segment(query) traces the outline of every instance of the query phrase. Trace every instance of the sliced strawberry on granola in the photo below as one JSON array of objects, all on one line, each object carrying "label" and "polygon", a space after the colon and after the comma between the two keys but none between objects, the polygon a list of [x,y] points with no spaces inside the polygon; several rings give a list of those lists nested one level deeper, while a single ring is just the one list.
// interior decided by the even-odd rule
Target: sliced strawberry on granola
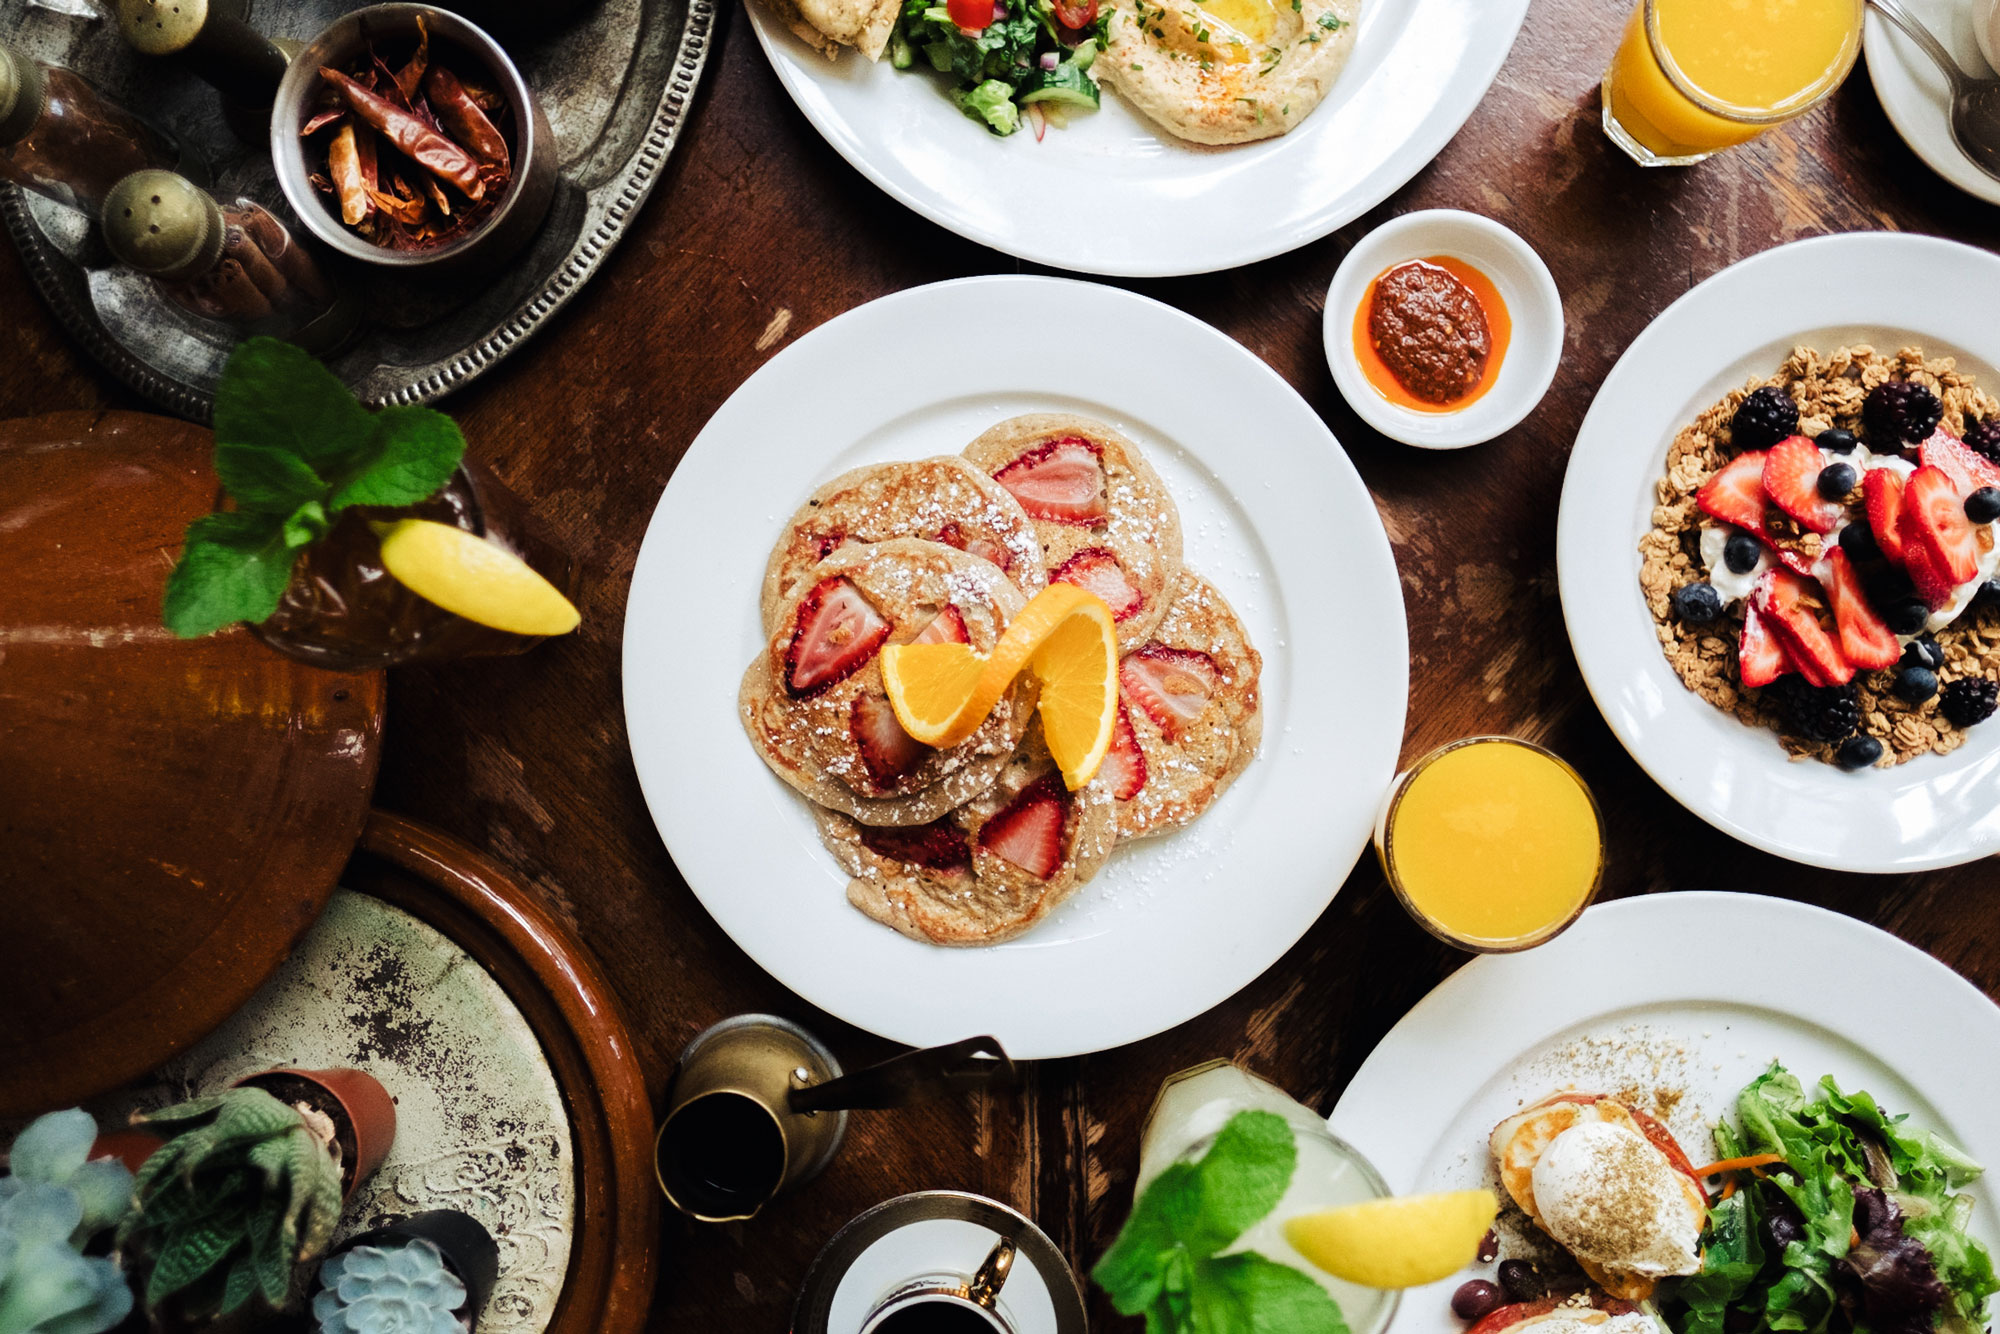
[{"label": "sliced strawberry on granola", "polygon": [[1863,478],[1863,489],[1868,520],[1878,547],[1887,561],[1898,566],[1905,564],[1905,547],[1900,521],[1904,484],[1901,474],[1887,468],[1874,468],[1866,471]]},{"label": "sliced strawberry on granola", "polygon": [[1778,639],[1769,632],[1753,598],[1745,603],[1743,628],[1740,636],[1738,665],[1740,682],[1747,687],[1760,687],[1768,685],[1779,677],[1796,670]]},{"label": "sliced strawberry on granola", "polygon": [[2000,466],[1972,449],[1940,425],[1919,447],[1919,460],[1924,465],[1938,468],[1950,477],[1962,498],[1981,487],[1990,486],[2000,487]]},{"label": "sliced strawberry on granola", "polygon": [[1811,581],[1781,566],[1767,571],[1753,590],[1752,597],[1768,626],[1782,644],[1788,658],[1809,683],[1821,687],[1847,683],[1856,671],[1843,655],[1839,645],[1820,624],[1812,607],[1804,600],[1815,588]]},{"label": "sliced strawberry on granola", "polygon": [[1955,591],[1955,586],[1923,543],[1909,540],[1905,547],[1905,570],[1921,598],[1934,609],[1943,606],[1950,601]]},{"label": "sliced strawberry on granola", "polygon": [[1925,465],[1913,474],[1905,490],[1902,518],[1906,541],[1922,545],[1935,571],[1955,588],[1977,576],[1979,552],[1975,530],[1964,509],[1963,496],[1948,473],[1935,465]]},{"label": "sliced strawberry on granola", "polygon": [[1767,499],[1763,484],[1766,455],[1761,451],[1750,451],[1739,455],[1726,464],[1707,480],[1696,493],[1696,505],[1707,515],[1745,529],[1762,539],[1766,535],[1765,523]]},{"label": "sliced strawberry on granola", "polygon": [[1878,670],[1895,666],[1901,655],[1901,645],[1867,600],[1858,574],[1844,549],[1835,545],[1828,556],[1829,573],[1823,587],[1836,621],[1842,655],[1858,670]]},{"label": "sliced strawberry on granola", "polygon": [[1764,491],[1773,502],[1810,531],[1825,534],[1833,531],[1845,513],[1839,501],[1826,499],[1818,490],[1819,476],[1826,466],[1819,448],[1803,436],[1794,435],[1781,441],[1767,453],[1760,478]]}]

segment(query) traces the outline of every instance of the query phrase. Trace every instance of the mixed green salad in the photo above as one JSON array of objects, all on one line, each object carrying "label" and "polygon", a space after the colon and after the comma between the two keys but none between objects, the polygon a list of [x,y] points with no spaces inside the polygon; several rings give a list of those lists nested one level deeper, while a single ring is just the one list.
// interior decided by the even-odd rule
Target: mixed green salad
[{"label": "mixed green salad", "polygon": [[1797,1078],[1776,1063],[1738,1095],[1739,1130],[1719,1123],[1714,1134],[1722,1160],[1709,1170],[1727,1178],[1709,1216],[1703,1271],[1662,1292],[1663,1313],[1676,1334],[1931,1334],[1977,1334],[1986,1328],[1986,1299],[1999,1288],[1989,1253],[1967,1230],[1974,1198],[1957,1192],[1983,1168],[1935,1133],[1906,1130],[1903,1116],[1887,1116],[1867,1092],[1844,1093],[1829,1075],[1809,1095]]},{"label": "mixed green salad", "polygon": [[1012,135],[1026,120],[1040,137],[1047,122],[1063,125],[1070,110],[1096,110],[1101,93],[1090,69],[1105,40],[1109,11],[1100,11],[1099,0],[905,0],[888,46],[889,61],[898,69],[926,67],[951,77],[951,97],[964,113],[998,135]]}]

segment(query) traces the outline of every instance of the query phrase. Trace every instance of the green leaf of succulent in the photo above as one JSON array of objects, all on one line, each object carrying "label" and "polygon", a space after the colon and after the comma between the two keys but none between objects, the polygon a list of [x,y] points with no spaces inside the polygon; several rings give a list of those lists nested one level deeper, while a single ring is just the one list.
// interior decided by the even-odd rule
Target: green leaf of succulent
[{"label": "green leaf of succulent", "polygon": [[287,1291],[295,1254],[295,1232],[287,1222],[286,1196],[275,1192],[267,1192],[246,1225],[254,1271],[259,1285],[273,1304],[282,1304]]},{"label": "green leaf of succulent", "polygon": [[243,1240],[241,1232],[218,1225],[208,1225],[198,1229],[175,1232],[154,1261],[147,1289],[148,1307],[156,1307],[170,1295],[188,1287],[209,1273]]},{"label": "green leaf of succulent", "polygon": [[62,1186],[35,1182],[12,1194],[0,1207],[0,1226],[21,1244],[59,1243],[65,1245],[82,1220],[84,1207],[74,1191]]},{"label": "green leaf of succulent", "polygon": [[453,419],[420,405],[391,405],[374,414],[374,429],[364,461],[334,488],[327,502],[328,513],[336,514],[350,505],[411,506],[437,493],[451,478],[465,453],[465,439]]},{"label": "green leaf of succulent", "polygon": [[316,501],[325,493],[327,485],[306,460],[287,449],[217,439],[213,462],[219,479],[242,511],[283,514],[291,511],[305,501]]},{"label": "green leaf of succulent", "polygon": [[76,1193],[83,1207],[83,1218],[73,1241],[80,1242],[117,1223],[132,1209],[134,1201],[134,1176],[123,1162],[113,1159],[103,1159],[84,1163],[70,1178],[69,1185]]},{"label": "green leaf of succulent", "polygon": [[297,1137],[290,1135],[263,1139],[252,1147],[246,1157],[249,1165],[261,1173],[266,1187],[276,1191],[281,1183],[283,1175],[294,1160],[293,1143]]},{"label": "green leaf of succulent", "polygon": [[10,1279],[0,1290],[0,1331],[21,1332],[36,1330],[46,1322],[89,1307],[97,1296],[89,1265],[62,1241],[30,1243],[17,1255]]},{"label": "green leaf of succulent", "polygon": [[130,1119],[134,1126],[145,1126],[166,1134],[173,1134],[190,1124],[210,1118],[221,1108],[225,1100],[223,1095],[207,1095],[147,1112],[134,1112]]},{"label": "green leaf of succulent", "polygon": [[134,1302],[132,1290],[116,1264],[108,1258],[90,1257],[83,1261],[95,1292],[91,1304],[42,1322],[36,1329],[36,1334],[102,1334],[120,1324],[131,1312]]},{"label": "green leaf of succulent", "polygon": [[[257,1267],[252,1256],[244,1255],[238,1258],[229,1269],[224,1285],[218,1313],[226,1315],[241,1307],[259,1292],[259,1287]],[[271,1303],[275,1305],[282,1302],[284,1294],[281,1287],[280,1295]]]},{"label": "green leaf of succulent", "polygon": [[47,1113],[35,1119],[14,1140],[9,1154],[8,1171],[22,1182],[67,1183],[73,1174],[84,1165],[97,1132],[96,1122],[90,1114],[79,1109]]}]

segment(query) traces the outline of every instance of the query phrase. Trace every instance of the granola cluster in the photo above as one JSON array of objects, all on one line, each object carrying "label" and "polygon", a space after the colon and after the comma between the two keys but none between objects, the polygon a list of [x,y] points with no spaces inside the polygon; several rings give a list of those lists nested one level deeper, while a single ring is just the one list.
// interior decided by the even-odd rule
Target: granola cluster
[{"label": "granola cluster", "polygon": [[[1891,358],[1861,344],[1823,356],[1812,348],[1798,347],[1774,375],[1732,391],[1680,431],[1669,450],[1665,475],[1657,484],[1651,529],[1640,539],[1641,586],[1668,662],[1690,690],[1748,724],[1774,729],[1791,757],[1831,761],[1839,743],[1818,743],[1790,733],[1773,691],[1743,686],[1738,678],[1736,642],[1741,630],[1741,607],[1710,626],[1689,626],[1673,616],[1670,599],[1678,588],[1706,577],[1699,551],[1699,535],[1706,518],[1695,505],[1695,493],[1734,453],[1729,427],[1736,408],[1751,391],[1769,384],[1785,390],[1800,407],[1799,433],[1810,436],[1836,426],[1860,433],[1863,400],[1870,389],[1888,379],[1908,379],[1933,390],[1943,405],[1943,427],[1961,436],[1971,421],[2000,414],[2000,404],[1957,370],[1953,357],[1926,358],[1920,348],[1904,348]],[[1939,695],[1914,706],[1892,694],[1893,669],[1856,674],[1862,732],[1883,742],[1885,767],[1928,753],[1946,753],[1963,744],[1968,735],[1939,714]],[[1964,677],[2000,677],[2000,609],[1988,605],[1969,611],[1935,636],[1945,654],[1940,683]],[[1822,538],[1792,525],[1777,531],[1778,540],[1813,557],[1820,553]]]}]

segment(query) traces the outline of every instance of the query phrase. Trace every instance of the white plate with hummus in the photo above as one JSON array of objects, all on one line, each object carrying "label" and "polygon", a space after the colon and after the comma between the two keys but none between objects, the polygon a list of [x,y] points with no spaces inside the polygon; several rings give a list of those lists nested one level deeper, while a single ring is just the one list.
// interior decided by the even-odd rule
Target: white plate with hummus
[{"label": "white plate with hummus", "polygon": [[[1374,810],[1394,771],[1403,733],[1408,671],[1407,627],[1392,553],[1372,500],[1350,462],[1314,411],[1252,352],[1182,312],[1120,290],[1058,278],[977,278],[913,289],[859,307],[801,337],[754,374],[711,419],[680,462],[652,520],[632,578],[624,631],[625,717],[638,778],[677,869],[712,917],[756,962],[811,1003],[856,1026],[915,1046],[992,1033],[1019,1059],[1055,1058],[1119,1046],[1175,1025],[1221,1002],[1275,962],[1322,913],[1369,843]],[[1041,410],[1094,416],[1139,444],[1180,509],[1185,561],[1221,588],[1262,653],[1262,751],[1197,824],[1122,847],[1101,872],[1027,934],[1001,944],[952,949],[917,942],[873,920],[848,902],[848,876],[823,847],[807,804],[773,774],[746,738],[735,701],[743,668],[766,644],[757,597],[779,525],[822,483],[858,465],[956,452],[999,420]],[[942,346],[978,324],[1024,329],[1057,313],[1104,336],[1091,359],[947,358],[915,378],[882,364],[880,348]],[[1243,422],[1257,422],[1259,449],[1241,449]]]},{"label": "white plate with hummus", "polygon": [[[2000,1138],[1991,1110],[2000,1094],[2000,1070],[1964,1056],[2000,1043],[2000,1009],[1943,963],[1875,927],[1814,906],[1752,895],[1690,891],[1649,895],[1592,906],[1562,937],[1522,954],[1481,956],[1433,990],[1386,1035],[1352,1078],[1330,1117],[1331,1128],[1369,1158],[1395,1193],[1464,1189],[1493,1184],[1487,1136],[1499,1122],[1557,1091],[1610,1094],[1659,1117],[1695,1163],[1713,1159],[1712,1122],[1733,1110],[1738,1091],[1776,1059],[1808,1086],[1826,1074],[1959,1145],[1983,1164],[2000,1163]],[[1468,1277],[1493,1278],[1490,1263],[1403,1294],[1393,1334],[1464,1334],[1467,1325],[1450,1312],[1451,1292]],[[1984,1180],[1971,1231],[1991,1249],[2000,1239]],[[1501,1227],[1502,1258],[1520,1253]],[[1760,943],[1753,956],[1719,942]]]},{"label": "white plate with hummus", "polygon": [[1986,251],[1932,237],[1870,232],[1812,238],[1771,249],[1720,271],[1678,299],[1633,342],[1607,376],[1581,426],[1567,469],[1557,530],[1558,577],[1566,624],[1587,687],[1613,731],[1649,775],[1688,809],[1731,836],[1778,856],[1829,869],[1869,873],[1906,873],[1962,864],[2000,851],[2000,722],[1975,726],[1957,749],[1855,774],[1818,762],[1792,762],[1768,729],[1747,725],[1686,687],[1668,661],[1640,586],[1640,539],[1651,529],[1656,487],[1675,434],[1728,391],[1771,374],[1801,344],[1825,354],[1864,343],[1889,356],[1914,345],[1931,357],[1951,357],[1982,386],[2000,385],[2000,346],[1982,312],[2000,304],[2000,259]]},{"label": "white plate with hummus", "polygon": [[[1127,70],[1110,74],[1097,112],[1076,114],[1040,139],[1025,130],[999,138],[960,112],[948,98],[944,81],[923,70],[901,71],[845,48],[832,62],[789,31],[762,0],[745,0],[755,30],[780,79],[806,116],[843,157],[898,201],[954,232],[1024,260],[1085,273],[1141,277],[1181,275],[1236,267],[1295,249],[1353,220],[1400,188],[1441,150],[1476,108],[1504,61],[1527,11],[1527,0],[1363,0],[1352,53],[1322,102],[1281,137],[1212,148],[1177,138],[1138,111],[1115,86]],[[1282,111],[1290,100],[1281,88],[1259,96]]]}]

